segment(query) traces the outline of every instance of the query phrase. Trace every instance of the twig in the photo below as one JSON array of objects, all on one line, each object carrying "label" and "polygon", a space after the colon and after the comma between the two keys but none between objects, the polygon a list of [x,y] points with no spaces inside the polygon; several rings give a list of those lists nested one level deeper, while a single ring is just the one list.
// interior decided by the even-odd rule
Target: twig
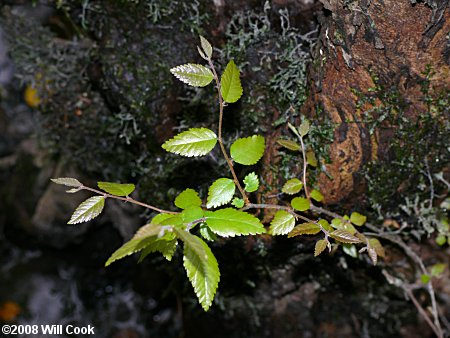
[{"label": "twig", "polygon": [[303,183],[306,197],[310,200],[310,196],[308,191],[307,184],[306,176],[307,172],[307,163],[305,151],[305,148],[302,136],[300,135],[299,134],[299,138],[300,140],[302,153],[303,159]]}]

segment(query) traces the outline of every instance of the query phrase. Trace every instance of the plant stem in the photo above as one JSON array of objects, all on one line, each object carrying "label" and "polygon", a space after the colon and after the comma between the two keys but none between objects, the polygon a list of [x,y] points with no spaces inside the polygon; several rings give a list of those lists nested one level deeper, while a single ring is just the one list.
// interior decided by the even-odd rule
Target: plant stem
[{"label": "plant stem", "polygon": [[302,152],[303,160],[303,183],[306,197],[310,200],[310,197],[307,186],[306,173],[307,175],[307,163],[305,151],[305,148],[302,136],[299,137],[300,140]]},{"label": "plant stem", "polygon": [[175,214],[179,214],[179,213],[158,208],[148,204],[140,202],[128,196],[127,197],[115,196],[96,189],[91,188],[83,185],[79,189],[86,190],[102,195],[106,198],[111,198],[128,202],[156,211],[160,213]]},{"label": "plant stem", "polygon": [[221,86],[220,81],[214,66],[211,60],[208,60],[209,65],[213,73],[214,79],[216,83],[217,93],[218,91],[219,107],[219,116],[218,137],[218,141],[223,155],[226,160],[234,180],[235,184],[240,192],[244,201],[245,205],[249,205],[250,202],[245,192],[240,183],[234,170],[232,162],[228,155],[223,143],[222,136],[222,129],[223,115],[224,103],[221,94]]}]

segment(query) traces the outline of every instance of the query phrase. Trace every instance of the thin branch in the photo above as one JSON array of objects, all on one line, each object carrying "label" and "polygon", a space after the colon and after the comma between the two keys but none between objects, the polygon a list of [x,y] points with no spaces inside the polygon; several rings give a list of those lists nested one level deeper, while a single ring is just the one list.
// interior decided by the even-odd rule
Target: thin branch
[{"label": "thin branch", "polygon": [[300,135],[299,137],[301,145],[302,154],[303,158],[303,183],[306,197],[310,200],[310,196],[308,191],[307,184],[306,176],[307,172],[307,163],[305,151],[305,148],[302,136]]}]

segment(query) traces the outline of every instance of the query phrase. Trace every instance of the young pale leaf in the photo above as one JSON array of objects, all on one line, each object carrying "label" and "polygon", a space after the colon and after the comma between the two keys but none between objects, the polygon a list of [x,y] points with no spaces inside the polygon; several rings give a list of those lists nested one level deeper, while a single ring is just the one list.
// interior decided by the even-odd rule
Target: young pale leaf
[{"label": "young pale leaf", "polygon": [[202,65],[198,64],[192,64],[188,63],[188,64],[181,65],[170,69],[171,73],[180,80],[185,83],[192,86],[197,87],[203,87],[209,84],[213,79],[213,74],[210,69]]},{"label": "young pale leaf", "polygon": [[322,253],[325,249],[327,246],[327,240],[323,239],[319,240],[318,240],[315,245],[314,256],[316,257]]},{"label": "young pale leaf", "polygon": [[252,172],[247,175],[246,176],[243,181],[245,185],[244,190],[248,192],[253,192],[257,190],[259,186],[259,180],[257,175],[253,172]]},{"label": "young pale leaf", "polygon": [[308,199],[301,197],[294,197],[291,202],[291,206],[296,210],[301,211],[305,211],[309,209],[310,207],[310,202]]},{"label": "young pale leaf", "polygon": [[288,126],[291,131],[297,136],[300,137],[300,135],[296,128],[289,122],[288,121]]},{"label": "young pale leaf", "polygon": [[265,232],[265,230],[259,219],[245,212],[230,208],[227,208],[205,213],[206,219],[206,223],[213,232],[223,237],[233,237],[237,235],[261,234]]},{"label": "young pale leaf", "polygon": [[160,238],[156,239],[152,242],[149,241],[149,243],[142,251],[138,263],[142,262],[148,255],[154,252],[159,252],[169,261],[171,261],[176,249],[177,244],[177,240],[173,232],[166,232],[164,236]]},{"label": "young pale leaf", "polygon": [[68,193],[75,193],[82,190],[81,188],[73,188],[66,191]]},{"label": "young pale leaf", "polygon": [[363,215],[358,213],[359,212],[353,212],[350,217],[350,220],[354,225],[361,226],[366,222],[367,218],[367,217]]},{"label": "young pale leaf", "polygon": [[202,156],[208,153],[213,149],[217,142],[217,138],[216,134],[212,131],[206,128],[192,128],[177,135],[171,139],[166,141],[162,146],[162,148],[169,152],[189,157],[196,156]]},{"label": "young pale leaf", "polygon": [[[375,264],[376,266],[378,259],[378,257],[376,252],[374,248],[368,247],[367,250],[369,257],[371,260],[374,266]],[[355,250],[356,252],[356,249]]]},{"label": "young pale leaf", "polygon": [[331,233],[330,232],[330,237],[331,237],[338,241],[342,243],[347,243],[351,244],[356,243],[360,243],[361,241],[360,239],[348,232],[344,230],[336,230]]},{"label": "young pale leaf", "polygon": [[314,152],[312,150],[308,150],[306,154],[307,163],[311,166],[313,167],[317,167],[318,163],[317,159]]},{"label": "young pale leaf", "polygon": [[368,242],[370,247],[372,247],[375,251],[377,255],[381,257],[385,257],[385,252],[384,248],[381,244],[378,239],[374,238],[370,238]]},{"label": "young pale leaf", "polygon": [[199,54],[203,59],[207,61],[209,60],[207,56],[206,56],[204,52],[201,48],[197,46],[197,51],[198,49]]},{"label": "young pale leaf", "polygon": [[234,197],[232,201],[232,205],[236,207],[237,208],[241,208],[243,207],[245,203],[243,199],[235,197]]},{"label": "young pale leaf", "polygon": [[288,237],[289,238],[301,235],[314,235],[320,232],[321,230],[320,226],[314,223],[304,223],[298,225],[289,232]]},{"label": "young pale leaf", "polygon": [[112,195],[119,196],[127,196],[131,194],[135,189],[135,185],[133,184],[123,184],[108,182],[98,182],[98,187],[104,191]]},{"label": "young pale leaf", "polygon": [[310,193],[310,197],[318,202],[321,202],[324,198],[324,197],[321,192],[315,189],[313,189]]},{"label": "young pale leaf", "polygon": [[265,147],[265,142],[264,137],[258,135],[254,135],[250,137],[237,139],[231,146],[230,151],[232,157],[237,163],[245,165],[251,165],[255,164],[260,160],[264,153]]},{"label": "young pale leaf", "polygon": [[303,184],[300,180],[296,178],[291,178],[293,179],[290,179],[284,184],[282,188],[282,192],[287,194],[292,195],[297,193],[302,189],[303,185]]},{"label": "young pale leaf", "polygon": [[196,206],[200,207],[202,203],[202,202],[198,194],[195,190],[191,189],[186,189],[177,196],[174,202],[175,206],[176,206],[181,209],[185,209],[189,207],[190,206]]},{"label": "young pale leaf", "polygon": [[299,132],[302,137],[306,136],[308,133],[310,128],[310,124],[308,120],[304,120],[299,127]]},{"label": "young pale leaf", "polygon": [[184,241],[184,255],[183,260],[185,269],[188,277],[192,285],[201,305],[206,312],[212,304],[220,278],[220,274],[217,260],[206,243],[198,237],[186,231],[178,229],[175,229],[178,237]]},{"label": "young pale leaf", "polygon": [[279,144],[285,148],[294,151],[299,151],[301,148],[301,146],[297,143],[291,140],[279,139],[277,141],[278,145]]},{"label": "young pale leaf", "polygon": [[95,196],[86,200],[80,204],[74,212],[71,218],[67,224],[75,224],[88,221],[93,219],[99,215],[103,211],[105,201],[105,197],[101,196]]},{"label": "young pale leaf", "polygon": [[82,185],[83,184],[76,179],[74,178],[54,178],[50,180],[57,184],[73,187],[81,187]]},{"label": "young pale leaf", "polygon": [[221,94],[224,101],[229,103],[233,103],[239,100],[242,95],[243,91],[240,80],[239,75],[239,70],[232,59],[227,65],[221,77]]},{"label": "young pale leaf", "polygon": [[282,210],[278,210],[280,211],[277,211],[272,221],[271,222],[269,230],[269,234],[274,235],[284,235],[289,233],[295,226],[295,220],[294,216],[286,211]]},{"label": "young pale leaf", "polygon": [[200,234],[204,239],[208,241],[213,242],[217,240],[217,237],[210,229],[205,223],[201,223],[200,226]]},{"label": "young pale leaf", "polygon": [[207,40],[202,36],[200,36],[200,40],[202,49],[207,59],[207,60],[211,59],[213,50],[211,45],[208,40]]},{"label": "young pale leaf", "polygon": [[358,252],[356,246],[352,244],[342,244],[343,249],[344,253],[354,258],[357,258],[358,256]]},{"label": "young pale leaf", "polygon": [[226,178],[220,178],[215,181],[210,187],[208,191],[207,204],[207,208],[211,208],[220,206],[226,204],[231,201],[235,192],[236,187],[234,181],[230,179]]},{"label": "young pale leaf", "polygon": [[438,263],[431,266],[430,271],[432,277],[437,277],[441,276],[443,272],[444,272],[447,267],[448,266],[444,263]]}]

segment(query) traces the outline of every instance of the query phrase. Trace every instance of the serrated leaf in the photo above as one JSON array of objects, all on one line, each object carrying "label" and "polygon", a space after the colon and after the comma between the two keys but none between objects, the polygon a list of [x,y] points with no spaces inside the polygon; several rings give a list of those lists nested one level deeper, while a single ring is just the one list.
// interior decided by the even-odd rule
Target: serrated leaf
[{"label": "serrated leaf", "polygon": [[299,127],[299,132],[302,137],[306,136],[308,133],[310,128],[310,124],[308,120],[304,120]]},{"label": "serrated leaf", "polygon": [[333,219],[331,224],[335,229],[339,230],[343,230],[348,232],[352,234],[352,235],[356,233],[356,229],[355,228],[350,222],[346,221],[342,221],[341,219],[336,218],[334,219]]},{"label": "serrated leaf", "polygon": [[233,103],[239,100],[242,95],[243,91],[240,80],[239,75],[239,70],[236,66],[233,60],[228,62],[228,63],[221,77],[221,94],[224,101],[229,103]]},{"label": "serrated leaf", "polygon": [[207,40],[202,36],[200,36],[200,40],[202,49],[204,53],[207,58],[208,59],[206,60],[211,59],[213,50],[211,45],[208,40]]},{"label": "serrated leaf", "polygon": [[176,206],[181,209],[185,209],[191,206],[196,206],[200,207],[202,203],[198,193],[195,190],[191,189],[187,189],[182,192],[176,197],[174,202],[175,206]]},{"label": "serrated leaf", "polygon": [[266,231],[258,218],[245,212],[230,208],[226,208],[215,211],[205,213],[206,219],[206,223],[213,232],[223,237],[233,237],[237,235],[252,235],[264,233]]},{"label": "serrated leaf", "polygon": [[301,148],[301,146],[297,143],[291,140],[279,139],[277,141],[278,145],[279,144],[283,147],[290,150],[295,151],[299,151]]},{"label": "serrated leaf", "polygon": [[301,197],[294,197],[291,202],[291,206],[296,210],[301,211],[305,211],[309,209],[310,207],[310,202],[308,199]]},{"label": "serrated leaf", "polygon": [[370,247],[371,247],[376,251],[377,255],[381,257],[385,257],[385,251],[383,247],[379,241],[379,240],[375,238],[370,238],[368,242]]},{"label": "serrated leaf", "polygon": [[293,228],[288,235],[288,239],[289,238],[301,235],[314,235],[320,232],[321,230],[320,226],[314,223],[308,223],[310,222],[306,223],[300,224]]},{"label": "serrated leaf", "polygon": [[324,197],[321,192],[315,189],[313,189],[310,193],[310,197],[318,202],[321,202],[324,198]]},{"label": "serrated leaf", "polygon": [[236,207],[237,208],[241,208],[243,207],[245,203],[243,199],[235,197],[234,197],[232,201],[232,205]]},{"label": "serrated leaf", "polygon": [[245,176],[245,177],[243,181],[245,185],[244,190],[248,192],[253,192],[257,190],[259,186],[259,180],[257,175],[253,172],[252,172]]},{"label": "serrated leaf", "polygon": [[269,234],[274,235],[284,235],[289,233],[295,226],[295,220],[294,216],[286,211],[282,210],[278,210],[280,211],[277,211],[273,219],[270,224],[269,233]]},{"label": "serrated leaf", "polygon": [[198,64],[193,64],[187,63],[189,64],[180,65],[169,70],[176,78],[189,85],[196,87],[203,87],[209,84],[214,78],[213,74],[210,69],[202,65]]},{"label": "serrated leaf", "polygon": [[313,167],[317,167],[318,163],[317,159],[314,152],[312,150],[308,150],[306,154],[306,159],[308,164]]},{"label": "serrated leaf", "polygon": [[303,184],[300,180],[296,178],[291,178],[293,179],[290,179],[284,184],[282,188],[282,192],[287,194],[292,195],[297,193],[302,189],[303,185]]},{"label": "serrated leaf", "polygon": [[360,243],[361,241],[360,239],[353,235],[349,232],[342,230],[336,230],[331,233],[330,232],[330,237],[331,237],[338,241],[342,243],[347,243],[351,244],[356,243]]},{"label": "serrated leaf", "polygon": [[358,257],[358,254],[356,246],[351,244],[342,244],[343,249],[344,253],[345,253],[351,257],[356,258]]},{"label": "serrated leaf", "polygon": [[81,188],[73,188],[68,190],[67,189],[66,193],[74,193],[78,192],[82,190]]},{"label": "serrated leaf", "polygon": [[105,197],[101,196],[95,196],[86,200],[80,204],[74,212],[71,218],[67,224],[75,224],[88,221],[93,219],[99,215],[103,211],[105,201]]},{"label": "serrated leaf", "polygon": [[314,256],[316,257],[322,253],[325,249],[327,246],[327,241],[324,239],[320,239],[322,240],[318,240],[315,245]]},{"label": "serrated leaf", "polygon": [[180,214],[183,219],[183,223],[189,223],[202,219],[204,216],[204,210],[202,209],[198,206],[190,206],[183,210],[184,211]]},{"label": "serrated leaf", "polygon": [[159,252],[169,261],[171,261],[176,249],[177,244],[177,240],[173,232],[166,232],[163,237],[156,239],[152,242],[150,242],[142,251],[138,263],[140,263],[150,254],[154,252]]},{"label": "serrated leaf", "polygon": [[331,226],[327,220],[323,219],[319,220],[318,222],[323,228],[325,230],[329,232],[333,231],[334,230],[332,226]]},{"label": "serrated leaf", "polygon": [[57,184],[73,187],[79,187],[83,186],[81,182],[74,178],[52,178],[51,181]]},{"label": "serrated leaf", "polygon": [[201,223],[200,226],[200,234],[205,240],[213,242],[217,240],[217,237],[210,229],[205,223]]},{"label": "serrated leaf", "polygon": [[258,135],[254,135],[246,138],[240,138],[235,141],[231,146],[230,151],[232,157],[234,161],[240,164],[247,165],[251,165],[255,164],[260,160],[264,153],[265,147],[265,140],[263,136]]},{"label": "serrated leaf", "polygon": [[133,184],[124,184],[109,182],[98,182],[97,184],[99,188],[108,193],[115,196],[127,196],[131,194],[135,189],[135,185]]},{"label": "serrated leaf", "polygon": [[209,60],[207,56],[206,56],[204,52],[201,48],[197,46],[197,51],[198,49],[199,54],[203,59],[208,61]]},{"label": "serrated leaf", "polygon": [[367,218],[367,217],[357,212],[353,212],[350,217],[350,220],[354,225],[361,226],[366,222]]},{"label": "serrated leaf", "polygon": [[140,251],[157,240],[164,235],[162,227],[160,225],[152,224],[147,224],[139,229],[130,241],[127,242],[112,254],[105,264],[105,266],[108,266],[115,261],[123,258],[136,252]]},{"label": "serrated leaf", "polygon": [[178,236],[184,243],[184,255],[183,259],[184,265],[188,278],[192,285],[201,305],[206,312],[212,304],[216,292],[220,277],[219,267],[215,257],[206,243],[198,237],[183,230],[175,229]]},{"label": "serrated leaf", "polygon": [[217,207],[226,204],[231,201],[235,192],[236,187],[234,181],[230,179],[226,178],[220,178],[215,181],[210,187],[208,191],[207,204],[207,208]]},{"label": "serrated leaf", "polygon": [[171,139],[166,141],[162,146],[162,148],[169,152],[189,157],[196,156],[202,156],[208,153],[213,149],[217,142],[217,138],[216,134],[212,131],[206,128],[192,128],[175,136]]}]

